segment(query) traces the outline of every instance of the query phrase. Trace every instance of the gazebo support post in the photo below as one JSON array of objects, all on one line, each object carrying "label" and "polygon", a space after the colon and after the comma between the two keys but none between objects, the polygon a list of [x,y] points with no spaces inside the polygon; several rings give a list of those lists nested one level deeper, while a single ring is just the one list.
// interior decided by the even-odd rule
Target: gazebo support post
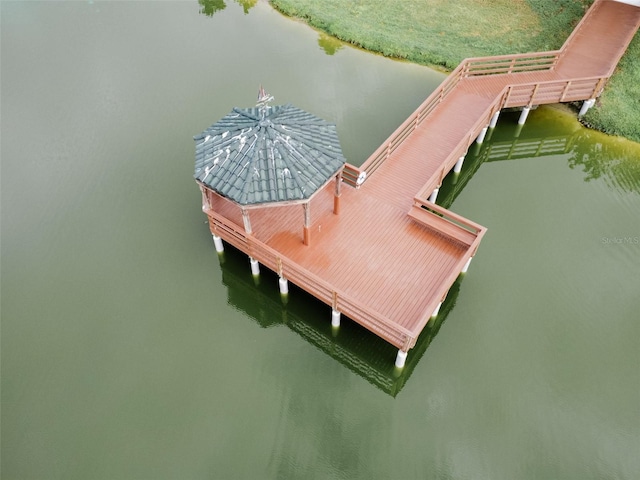
[{"label": "gazebo support post", "polygon": [[333,213],[337,216],[340,212],[340,206],[341,186],[342,176],[340,171],[336,177],[336,181],[334,199],[334,206]]},{"label": "gazebo support post", "polygon": [[247,210],[248,209],[242,208],[242,214],[244,227],[245,231],[248,235],[252,233],[252,231],[249,214]]},{"label": "gazebo support post", "polygon": [[304,218],[303,237],[303,241],[306,246],[310,245],[310,212],[309,203],[308,201],[303,204],[304,212]]}]

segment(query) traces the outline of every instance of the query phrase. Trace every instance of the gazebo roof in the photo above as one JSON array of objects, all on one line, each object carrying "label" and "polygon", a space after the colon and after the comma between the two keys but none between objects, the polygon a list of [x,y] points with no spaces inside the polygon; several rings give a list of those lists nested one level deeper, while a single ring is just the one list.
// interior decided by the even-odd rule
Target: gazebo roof
[{"label": "gazebo roof", "polygon": [[241,205],[253,205],[270,202],[307,201],[314,193],[342,168],[345,162],[341,149],[335,126],[303,110],[288,104],[276,106],[262,106],[244,109],[235,108],[227,115],[200,134],[194,137],[196,144],[195,178],[204,185]]}]

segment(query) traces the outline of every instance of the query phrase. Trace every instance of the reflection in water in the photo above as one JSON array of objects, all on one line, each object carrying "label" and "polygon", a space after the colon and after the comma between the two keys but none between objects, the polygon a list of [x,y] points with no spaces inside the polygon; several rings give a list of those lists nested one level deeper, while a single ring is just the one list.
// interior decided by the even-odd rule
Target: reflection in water
[{"label": "reflection in water", "polygon": [[201,7],[200,13],[209,16],[213,16],[217,12],[226,8],[226,4],[225,4],[224,0],[197,0]]},{"label": "reflection in water", "polygon": [[449,312],[455,304],[460,288],[461,276],[453,285],[436,319],[432,319],[419,337],[415,346],[410,352],[404,369],[399,373],[393,365],[397,349],[355,323],[344,318],[338,331],[332,329],[330,319],[330,308],[290,283],[290,292],[284,303],[277,288],[277,277],[273,272],[263,269],[258,283],[251,274],[246,255],[230,246],[226,245],[225,252],[221,256],[222,283],[227,287],[228,304],[252,317],[263,329],[279,325],[285,325],[313,345],[386,393],[394,397],[399,393],[440,328]]},{"label": "reflection in water", "polygon": [[626,193],[635,192],[640,193],[640,145],[620,138],[606,136],[598,132],[582,129],[572,138],[573,146],[569,163],[570,168],[580,167],[585,174],[585,181],[602,178],[611,187]]},{"label": "reflection in water", "polygon": [[[225,0],[197,0],[201,7],[199,13],[209,16],[213,16],[217,12],[226,8]],[[233,0],[242,6],[245,14],[248,14],[250,9],[255,6],[258,0]]]},{"label": "reflection in water", "polygon": [[526,159],[557,155],[568,155],[568,164],[571,169],[580,168],[585,174],[585,182],[601,178],[610,187],[625,193],[640,192],[640,145],[619,137],[613,137],[581,127],[571,116],[567,116],[571,123],[562,124],[555,119],[552,133],[547,124],[549,109],[542,108],[539,117],[531,116],[524,128],[517,126],[514,115],[505,112],[499,129],[490,132],[484,144],[471,146],[465,160],[462,171],[457,175],[451,173],[445,178],[439,192],[437,203],[447,208],[451,207],[455,199],[477,171],[482,163],[487,162]]},{"label": "reflection in water", "polygon": [[334,55],[337,51],[343,47],[343,43],[342,41],[323,32],[319,32],[318,45],[324,50],[326,54],[330,55]]}]

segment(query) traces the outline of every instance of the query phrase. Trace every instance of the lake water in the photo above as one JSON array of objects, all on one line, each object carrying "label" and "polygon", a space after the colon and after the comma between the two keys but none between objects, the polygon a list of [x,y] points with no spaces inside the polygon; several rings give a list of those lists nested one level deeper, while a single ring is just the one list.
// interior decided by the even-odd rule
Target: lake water
[{"label": "lake water", "polygon": [[346,320],[335,337],[330,328],[330,309],[294,288],[283,306],[274,275],[265,271],[255,285],[245,256],[229,248],[221,259],[215,252],[193,178],[194,136],[235,107],[253,106],[260,83],[280,103],[291,103],[337,124],[346,158],[359,165],[444,78],[443,74],[338,45],[300,23],[283,17],[261,0],[247,13],[234,1],[210,17],[197,2],[1,2],[2,85],[2,283],[2,479],[484,479],[636,479],[640,472],[640,145],[585,130],[559,108],[535,109],[521,132],[516,130],[516,113],[506,113],[483,146],[471,151],[460,178],[447,178],[438,201],[489,229],[467,275],[454,285],[438,320],[424,332],[400,376],[393,371],[395,349]]}]

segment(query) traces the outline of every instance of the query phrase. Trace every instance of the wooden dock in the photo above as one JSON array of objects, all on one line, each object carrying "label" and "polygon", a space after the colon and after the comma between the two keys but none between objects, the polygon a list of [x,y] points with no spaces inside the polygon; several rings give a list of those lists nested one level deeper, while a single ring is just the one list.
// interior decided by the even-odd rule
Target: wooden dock
[{"label": "wooden dock", "polygon": [[460,166],[470,145],[494,126],[502,108],[523,107],[522,123],[533,106],[552,103],[596,100],[640,25],[640,8],[611,0],[596,0],[562,48],[556,51],[464,60],[396,131],[359,167],[347,164],[342,173],[342,181],[353,188],[341,188],[340,214],[334,214],[334,184],[328,184],[311,200],[310,245],[305,245],[300,226],[303,213],[299,204],[272,206],[251,210],[251,233],[244,231],[241,207],[202,185],[204,212],[208,215],[211,232],[331,307],[336,314],[343,314],[399,349],[396,365],[403,366],[406,356],[460,274],[466,270],[487,229],[435,204],[437,191],[447,173]]}]

